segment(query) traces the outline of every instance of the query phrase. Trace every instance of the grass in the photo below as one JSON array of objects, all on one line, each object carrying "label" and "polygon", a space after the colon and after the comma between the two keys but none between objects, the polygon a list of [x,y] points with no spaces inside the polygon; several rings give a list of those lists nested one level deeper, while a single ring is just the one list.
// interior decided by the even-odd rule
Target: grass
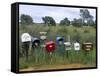
[{"label": "grass", "polygon": [[[61,47],[61,48],[57,46],[57,48],[54,53],[53,53],[51,57],[52,57],[52,60],[50,60],[49,55],[46,51],[45,49],[41,48],[39,48],[35,49],[35,51],[34,55],[29,55],[29,59],[27,62],[25,59],[25,55],[24,57],[22,56],[19,57],[19,68],[22,69],[28,68],[31,67],[36,67],[34,68],[42,67],[47,65],[48,67],[52,65],[52,66],[54,65],[71,64],[81,64],[91,66],[96,66],[96,50],[95,45],[93,50],[92,50],[87,54],[85,54],[83,50],[79,50],[81,51],[78,53],[74,50],[73,49],[68,52],[68,56],[67,58],[67,53],[64,49],[64,47]],[[22,33],[27,32],[32,36],[39,37],[39,32],[42,31],[46,31],[47,33],[47,41],[51,40],[55,41],[56,40],[56,36],[59,35],[64,37],[65,41],[68,41],[68,35],[70,35],[71,41],[72,42],[76,41],[77,39],[81,42],[80,43],[87,41],[89,41],[93,42],[94,46],[96,43],[96,29],[92,27],[79,27],[79,28],[71,26],[48,26],[50,27],[46,26],[37,24],[32,24],[34,25],[27,25],[23,26],[21,25],[19,29],[20,30],[19,33],[20,37]],[[18,47],[21,49],[21,45]],[[29,50],[31,51],[34,49]],[[19,42],[20,44],[22,43],[20,42]],[[21,50],[19,51],[21,52]]]},{"label": "grass", "polygon": [[39,56],[35,58],[37,58],[38,59],[36,63],[35,59],[34,60],[33,56],[29,56],[29,60],[27,62],[25,58],[26,57],[21,57],[19,61],[20,65],[19,66],[20,69],[22,69],[30,67],[33,67],[36,66],[34,67],[38,66],[36,67],[47,65],[53,65],[57,64],[55,65],[62,64],[60,65],[65,64],[78,64],[91,65],[95,66],[96,59],[95,61],[96,57],[95,50],[93,50],[87,54],[86,54],[81,50],[78,54],[76,51],[72,50],[71,49],[68,53],[68,58],[66,54],[65,53],[65,57],[63,54],[61,55],[58,54],[57,49],[56,52],[54,52],[52,56],[52,60],[51,62],[49,57],[48,59],[48,55],[45,51],[45,57],[42,52],[40,55],[38,51]]}]

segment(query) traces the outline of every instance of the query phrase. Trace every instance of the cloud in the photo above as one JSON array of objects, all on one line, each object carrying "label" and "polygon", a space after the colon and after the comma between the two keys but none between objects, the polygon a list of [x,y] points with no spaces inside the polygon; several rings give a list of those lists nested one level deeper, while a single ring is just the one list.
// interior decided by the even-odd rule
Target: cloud
[{"label": "cloud", "polygon": [[[59,21],[66,17],[70,20],[73,20],[75,18],[79,18],[80,16],[80,12],[79,14],[80,8],[76,8],[66,7],[58,7],[48,6],[44,6],[30,5],[20,5],[19,8],[19,14],[22,15],[20,14],[25,14],[29,15],[33,18],[34,22],[40,23],[43,22],[42,19],[42,17],[46,16],[50,16],[54,18],[57,23],[61,22]],[[96,14],[95,16],[96,12],[95,9],[87,9],[91,12],[90,13],[94,18],[95,21]]]}]

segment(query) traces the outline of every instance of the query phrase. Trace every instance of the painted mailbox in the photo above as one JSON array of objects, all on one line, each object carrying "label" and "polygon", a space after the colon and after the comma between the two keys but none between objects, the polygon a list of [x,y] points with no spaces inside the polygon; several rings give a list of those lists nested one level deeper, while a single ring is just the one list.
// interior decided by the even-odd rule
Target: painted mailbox
[{"label": "painted mailbox", "polygon": [[91,42],[86,42],[82,44],[82,49],[86,51],[86,52],[90,52],[88,51],[93,50],[93,43]]},{"label": "painted mailbox", "polygon": [[32,37],[32,47],[38,47],[40,44],[40,40],[38,38]]},{"label": "painted mailbox", "polygon": [[26,33],[23,33],[21,36],[22,46],[22,50],[24,53],[26,57],[26,60],[28,60],[29,48],[31,40],[31,38],[30,34]]},{"label": "painted mailbox", "polygon": [[56,41],[58,45],[62,45],[64,42],[64,38],[60,36],[57,36],[56,39]]},{"label": "painted mailbox", "polygon": [[21,36],[21,40],[22,42],[26,42],[31,41],[31,37],[29,33],[23,33]]},{"label": "painted mailbox", "polygon": [[71,50],[71,43],[69,42],[64,42],[65,48],[65,50]]},{"label": "painted mailbox", "polygon": [[74,50],[78,52],[80,49],[80,43],[76,42],[74,44]]},{"label": "painted mailbox", "polygon": [[46,37],[47,32],[39,32],[40,34],[40,39],[42,40],[46,40],[47,36]]},{"label": "painted mailbox", "polygon": [[54,52],[56,47],[55,48],[55,43],[52,41],[50,41],[46,43],[46,48],[47,52]]}]

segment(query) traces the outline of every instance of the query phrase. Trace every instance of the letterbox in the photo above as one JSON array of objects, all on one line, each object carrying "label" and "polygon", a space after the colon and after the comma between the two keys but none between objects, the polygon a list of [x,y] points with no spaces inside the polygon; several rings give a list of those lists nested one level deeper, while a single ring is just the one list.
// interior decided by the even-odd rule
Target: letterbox
[{"label": "letterbox", "polygon": [[65,48],[65,50],[71,50],[71,43],[69,42],[64,42]]},{"label": "letterbox", "polygon": [[47,32],[40,32],[40,39],[42,40],[46,40],[47,36],[46,37]]},{"label": "letterbox", "polygon": [[23,42],[27,42],[31,41],[31,37],[29,33],[23,33],[21,36],[21,41]]},{"label": "letterbox", "polygon": [[60,36],[57,36],[56,39],[56,41],[58,45],[62,45],[64,42],[64,38]]},{"label": "letterbox", "polygon": [[24,33],[21,35],[22,47],[22,51],[24,55],[25,53],[26,59],[27,60],[28,60],[29,50],[29,48],[31,40],[31,35],[30,37],[29,33]]},{"label": "letterbox", "polygon": [[46,48],[47,52],[54,52],[55,50],[55,43],[52,41],[50,41],[46,43]]},{"label": "letterbox", "polygon": [[88,51],[93,50],[93,43],[91,42],[86,42],[82,44],[82,49],[86,51],[86,52],[90,52]]},{"label": "letterbox", "polygon": [[40,40],[38,38],[32,37],[32,47],[38,47],[40,44]]},{"label": "letterbox", "polygon": [[79,51],[80,49],[80,43],[76,42],[74,44],[74,49],[75,51]]}]

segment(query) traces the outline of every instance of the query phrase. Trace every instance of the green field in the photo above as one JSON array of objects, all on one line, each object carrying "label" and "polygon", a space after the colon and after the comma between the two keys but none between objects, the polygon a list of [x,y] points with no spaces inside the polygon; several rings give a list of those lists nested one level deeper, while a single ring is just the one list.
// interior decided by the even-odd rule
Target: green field
[{"label": "green field", "polygon": [[[84,42],[88,41],[92,42],[94,46],[93,45],[93,50],[92,50],[87,54],[81,49],[79,53],[75,52],[73,49],[68,51],[68,55],[67,57],[67,53],[64,48],[64,47],[57,46],[55,51],[52,55],[50,60],[49,54],[46,52],[45,48],[39,48],[35,49],[35,54],[33,55],[32,53],[33,49],[30,49],[29,52],[29,60],[27,61],[25,60],[25,56],[21,56],[22,50],[21,41],[19,41],[19,47],[20,51],[19,49],[20,54],[19,61],[19,67],[21,70],[24,69],[28,69],[30,68],[34,70],[43,70],[40,68],[43,68],[45,70],[51,68],[56,69],[57,68],[61,69],[65,68],[69,69],[67,68],[73,68],[90,67],[95,67],[96,65],[96,45],[95,47],[96,41],[96,28],[88,26],[79,27],[67,26],[62,26],[58,25],[54,26],[46,26],[42,24],[35,24],[31,25],[19,25],[19,37],[20,37],[22,33],[28,32],[31,36],[37,37],[41,36],[39,34],[39,32],[44,31],[48,32],[47,33],[47,41],[51,40],[55,41],[56,40],[56,36],[59,35],[64,37],[65,41],[68,41],[68,36],[69,34],[71,41],[70,39],[71,43],[72,43],[76,41],[77,40],[82,44]],[[57,67],[56,66],[60,66],[61,64],[61,68]],[[62,67],[62,65],[64,65],[67,67]],[[73,65],[76,64],[80,66]],[[64,51],[63,55],[62,52],[62,51]],[[54,67],[55,65],[55,68]]]}]

